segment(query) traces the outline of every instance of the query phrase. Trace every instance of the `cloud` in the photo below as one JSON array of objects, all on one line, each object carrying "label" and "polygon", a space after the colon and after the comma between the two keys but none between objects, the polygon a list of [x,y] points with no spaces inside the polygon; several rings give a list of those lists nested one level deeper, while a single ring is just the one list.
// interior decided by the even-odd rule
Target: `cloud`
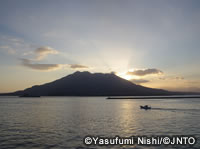
[{"label": "cloud", "polygon": [[156,69],[152,68],[154,69],[150,69],[136,70],[132,72],[130,71],[127,72],[128,75],[142,76],[144,76],[154,74],[163,74],[163,72],[161,70],[157,69]]},{"label": "cloud", "polygon": [[6,54],[11,54],[12,55],[16,53],[16,49],[15,51],[12,47],[8,46],[0,46],[0,50],[3,50],[1,51],[8,53]]},{"label": "cloud", "polygon": [[83,69],[86,68],[90,68],[88,66],[77,64],[72,64],[71,63],[70,68],[75,69],[79,68]]},{"label": "cloud", "polygon": [[29,56],[27,55],[35,56],[34,58],[30,59],[31,58],[26,58],[20,59],[22,63],[21,64],[26,67],[37,70],[46,71],[50,71],[59,69],[63,68],[80,69],[89,68],[89,67],[84,65],[78,64],[42,64],[34,63],[42,60],[50,54],[56,54],[60,53],[56,50],[52,48],[47,46],[43,46],[43,47],[38,48],[33,51],[31,51],[24,53],[24,56]]},{"label": "cloud", "polygon": [[184,77],[180,76],[166,76],[164,77],[160,77],[159,80],[184,80]]},{"label": "cloud", "polygon": [[17,38],[13,38],[12,36],[8,36],[0,35],[0,53],[1,51],[10,55],[21,55],[21,53],[23,53],[28,50],[30,50],[30,44],[26,43],[23,39]]},{"label": "cloud", "polygon": [[46,46],[38,48],[37,48],[34,52],[36,56],[35,60],[39,61],[45,58],[47,55],[52,54],[56,54],[60,53],[56,50],[50,47]]},{"label": "cloud", "polygon": [[29,68],[37,70],[48,71],[50,71],[60,69],[63,67],[63,64],[36,64],[31,62],[33,61],[26,59],[19,59],[22,61],[22,65]]},{"label": "cloud", "polygon": [[179,76],[174,78],[177,80],[184,80],[184,77]]},{"label": "cloud", "polygon": [[60,69],[66,65],[64,64],[42,64],[34,63],[34,62],[42,60],[47,56],[50,54],[55,54],[59,53],[58,51],[53,49],[53,48],[47,46],[43,46],[38,48],[33,51],[28,52],[24,53],[24,56],[30,55],[34,55],[36,57],[32,59],[28,59],[26,58],[20,59],[22,63],[21,64],[26,67],[37,70],[46,71],[50,71]]},{"label": "cloud", "polygon": [[130,80],[130,81],[136,84],[140,84],[150,82],[149,80],[141,79],[134,79]]},{"label": "cloud", "polygon": [[31,69],[45,71],[51,71],[60,69],[68,67],[67,68],[77,69],[88,68],[90,67],[86,66],[77,64],[70,65],[72,64],[43,64],[33,63],[33,61],[28,59],[19,59],[21,60],[21,64],[26,67]]}]

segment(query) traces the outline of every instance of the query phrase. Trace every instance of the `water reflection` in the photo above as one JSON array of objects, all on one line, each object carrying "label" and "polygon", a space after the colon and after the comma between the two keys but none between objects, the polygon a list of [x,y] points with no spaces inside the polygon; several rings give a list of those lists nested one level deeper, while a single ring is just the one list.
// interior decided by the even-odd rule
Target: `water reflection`
[{"label": "water reflection", "polygon": [[[106,100],[101,97],[87,97],[83,98],[77,97],[47,97],[36,99],[26,98],[18,98],[10,100],[5,98],[0,100],[0,110],[1,108],[0,117],[0,144],[1,148],[47,148],[86,148],[83,144],[82,139],[87,135],[96,135],[105,136],[105,137],[118,135],[124,137],[135,135],[194,135],[199,138],[200,134],[200,118],[199,120],[200,112],[200,101],[194,99],[190,100],[181,100],[181,103],[177,100]],[[153,109],[151,110],[141,110],[139,106],[146,104],[151,105]],[[200,147],[198,143],[196,147]],[[103,149],[107,147],[99,147]],[[136,148],[142,148],[140,146]]]},{"label": "water reflection", "polygon": [[135,133],[133,131],[133,126],[137,124],[135,123],[138,122],[134,120],[135,116],[133,109],[133,105],[128,103],[128,102],[125,101],[124,103],[123,101],[119,104],[120,108],[119,106],[119,112],[120,110],[119,115],[120,121],[119,121],[121,129],[121,131],[125,136],[129,136],[131,133]]}]

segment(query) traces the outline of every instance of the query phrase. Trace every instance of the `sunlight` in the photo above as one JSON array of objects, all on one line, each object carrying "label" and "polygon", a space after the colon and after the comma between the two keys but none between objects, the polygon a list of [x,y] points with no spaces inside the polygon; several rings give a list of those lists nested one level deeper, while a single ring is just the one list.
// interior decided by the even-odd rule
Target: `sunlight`
[{"label": "sunlight", "polygon": [[122,78],[127,80],[136,79],[140,79],[140,77],[138,76],[129,75],[125,72],[121,73],[117,73],[116,75]]},{"label": "sunlight", "polygon": [[131,80],[132,78],[132,76],[125,74],[120,74],[122,75],[118,75],[122,78],[123,78],[127,80]]}]

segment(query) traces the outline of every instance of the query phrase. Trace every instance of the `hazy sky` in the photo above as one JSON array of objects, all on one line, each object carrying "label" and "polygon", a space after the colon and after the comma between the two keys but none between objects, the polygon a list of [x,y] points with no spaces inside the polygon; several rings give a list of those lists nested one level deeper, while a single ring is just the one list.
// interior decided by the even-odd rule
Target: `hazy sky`
[{"label": "hazy sky", "polygon": [[77,71],[104,72],[102,73],[114,72],[118,75],[139,84],[150,87],[161,88],[172,90],[193,91],[200,91],[200,1],[198,0],[107,0],[0,0],[0,70],[0,92],[8,92],[26,88],[33,85],[45,83],[62,77]]}]

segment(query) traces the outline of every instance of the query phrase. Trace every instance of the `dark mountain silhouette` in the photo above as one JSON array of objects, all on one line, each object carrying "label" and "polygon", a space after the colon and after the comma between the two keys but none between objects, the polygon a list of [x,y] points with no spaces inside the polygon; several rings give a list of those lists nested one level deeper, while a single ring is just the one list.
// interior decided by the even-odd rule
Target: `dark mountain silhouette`
[{"label": "dark mountain silhouette", "polygon": [[176,92],[171,92],[164,90],[160,89],[156,89],[144,87],[140,85],[137,85],[133,83],[119,77],[112,73],[102,74],[104,73],[100,73],[80,72],[79,71],[72,74],[52,82],[41,85],[37,85],[30,88],[28,88],[22,91],[18,91],[13,93],[3,94],[6,95],[13,95],[22,96],[26,94],[26,95],[35,96],[131,96],[138,95],[136,96],[157,95],[170,95],[179,94]]}]

